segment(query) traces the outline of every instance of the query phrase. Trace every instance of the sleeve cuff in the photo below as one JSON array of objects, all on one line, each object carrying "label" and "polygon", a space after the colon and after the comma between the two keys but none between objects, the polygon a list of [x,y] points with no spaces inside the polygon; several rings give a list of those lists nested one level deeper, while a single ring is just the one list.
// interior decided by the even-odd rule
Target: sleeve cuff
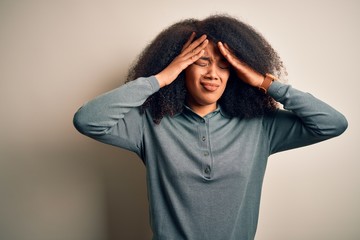
[{"label": "sleeve cuff", "polygon": [[277,101],[281,100],[281,98],[286,94],[287,88],[288,90],[289,85],[287,85],[278,81],[274,81],[270,86],[267,92],[267,93]]},{"label": "sleeve cuff", "polygon": [[155,76],[151,76],[148,78],[148,82],[149,82],[151,86],[154,91],[155,92],[159,90],[160,88],[159,82],[158,81]]}]

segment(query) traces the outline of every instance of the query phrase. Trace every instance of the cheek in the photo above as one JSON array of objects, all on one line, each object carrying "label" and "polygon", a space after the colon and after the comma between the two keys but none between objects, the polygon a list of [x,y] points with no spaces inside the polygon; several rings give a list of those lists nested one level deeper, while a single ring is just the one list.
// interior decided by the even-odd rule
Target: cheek
[{"label": "cheek", "polygon": [[189,67],[185,69],[185,74],[186,78],[188,78],[192,79],[197,77],[201,75],[202,74],[200,69],[194,66],[195,65],[190,65]]},{"label": "cheek", "polygon": [[224,85],[226,85],[228,80],[230,76],[230,71],[225,71],[220,74],[220,75]]},{"label": "cheek", "polygon": [[194,67],[190,66],[186,69],[185,70],[185,83],[187,88],[192,87],[194,86],[198,78],[199,79],[201,75],[201,72],[198,70],[194,69]]},{"label": "cheek", "polygon": [[192,72],[187,69],[185,71],[185,83],[186,87],[188,87],[191,81],[192,78],[193,80]]},{"label": "cheek", "polygon": [[195,84],[193,79],[195,78],[190,74],[185,74],[185,86],[187,91],[191,92],[192,88],[193,90],[195,86],[194,86]]}]

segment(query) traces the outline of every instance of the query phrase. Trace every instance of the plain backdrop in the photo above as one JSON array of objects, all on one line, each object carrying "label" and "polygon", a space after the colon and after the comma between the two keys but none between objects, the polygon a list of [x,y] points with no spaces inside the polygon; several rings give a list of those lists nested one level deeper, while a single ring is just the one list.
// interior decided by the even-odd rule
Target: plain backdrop
[{"label": "plain backdrop", "polygon": [[87,240],[150,239],[151,233],[148,221],[148,210],[144,166],[135,154],[96,142],[79,134],[72,125],[73,114],[85,102],[99,94],[123,84],[127,69],[146,45],[164,28],[184,18],[201,18],[217,13],[227,13],[248,23],[261,32],[279,53],[288,71],[288,83],[299,89],[309,92],[333,106],[343,113],[349,121],[349,129],[341,136],[319,144],[270,156],[264,183],[257,236],[255,240],[353,240],[360,239],[359,134],[359,110],[360,2],[355,0],[287,1],[283,0],[261,1],[224,0],[218,1],[163,0],[143,1],[82,1],[0,0],[0,187],[0,240]]}]

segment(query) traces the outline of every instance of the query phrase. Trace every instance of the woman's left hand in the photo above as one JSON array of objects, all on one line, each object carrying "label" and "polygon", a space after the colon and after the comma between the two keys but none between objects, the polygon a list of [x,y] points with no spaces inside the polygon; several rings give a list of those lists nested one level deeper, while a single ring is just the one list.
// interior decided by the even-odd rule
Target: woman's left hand
[{"label": "woman's left hand", "polygon": [[221,53],[225,58],[232,66],[240,79],[241,79],[246,83],[254,87],[259,87],[262,83],[264,79],[264,76],[253,69],[245,63],[239,60],[232,52],[229,47],[226,43],[224,45],[222,42],[218,42],[218,47]]}]

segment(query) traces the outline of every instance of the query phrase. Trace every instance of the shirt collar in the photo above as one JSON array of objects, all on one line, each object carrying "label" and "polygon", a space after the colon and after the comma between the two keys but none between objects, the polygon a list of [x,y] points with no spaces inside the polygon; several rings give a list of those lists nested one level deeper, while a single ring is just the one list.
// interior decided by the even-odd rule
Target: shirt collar
[{"label": "shirt collar", "polygon": [[220,112],[221,115],[226,118],[230,118],[231,117],[227,114],[225,112],[220,105],[219,103],[217,107],[213,112],[212,112],[203,117],[200,116],[196,113],[189,107],[185,104],[184,105],[183,111],[178,113],[173,116],[175,117],[179,115],[179,114],[188,113],[189,113],[203,119],[208,119],[214,116]]}]

